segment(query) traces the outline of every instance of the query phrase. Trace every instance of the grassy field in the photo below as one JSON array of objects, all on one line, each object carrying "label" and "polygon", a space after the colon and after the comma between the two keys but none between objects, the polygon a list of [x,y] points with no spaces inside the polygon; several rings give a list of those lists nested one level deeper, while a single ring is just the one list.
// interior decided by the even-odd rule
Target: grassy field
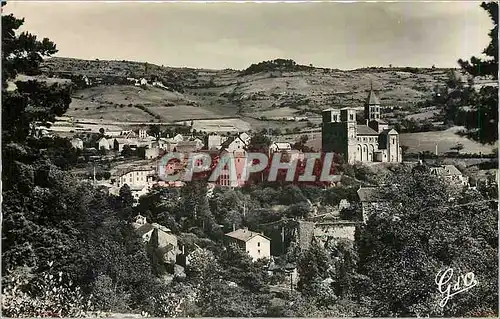
[{"label": "grassy field", "polygon": [[[436,85],[445,83],[449,69],[372,68],[345,70],[313,68],[293,72],[274,70],[244,76],[239,70],[211,70],[187,68],[175,68],[149,64],[147,75],[144,63],[125,61],[83,60],[64,58],[52,58],[44,62],[43,68],[45,73],[63,77],[68,74],[92,77],[145,77],[154,76],[170,87],[175,87],[177,91],[173,92],[150,86],[146,89],[131,85],[101,85],[76,91],[67,115],[72,117],[125,122],[174,122],[188,120],[195,118],[211,118],[233,116],[238,116],[250,124],[253,130],[268,128],[292,129],[306,127],[306,122],[259,121],[260,116],[268,118],[295,116],[297,111],[302,110],[307,111],[306,116],[310,116],[328,107],[363,107],[372,82],[383,106],[397,106],[415,113],[420,112],[414,108],[417,103],[433,96]],[[417,119],[426,117],[430,114],[414,114]]]},{"label": "grassy field", "polygon": [[[396,105],[405,107],[416,103],[432,95],[436,84],[443,84],[447,77],[448,69],[424,69],[370,68],[354,70],[343,70],[316,68],[294,72],[276,71],[267,71],[250,75],[241,75],[239,70],[207,70],[187,68],[172,68],[149,64],[149,75],[155,75],[166,83],[174,83],[185,89],[182,94],[158,92],[154,90],[147,90],[141,93],[121,91],[119,95],[129,98],[125,101],[121,96],[113,96],[119,89],[109,85],[105,90],[112,90],[108,95],[116,103],[157,103],[163,100],[190,99],[208,106],[231,104],[238,104],[243,114],[274,109],[280,106],[287,106],[292,108],[318,110],[332,106],[356,106],[365,101],[371,82],[378,93],[382,104],[389,106]],[[44,62],[45,73],[58,72],[94,76],[145,76],[143,63],[123,61],[92,61],[62,58],[52,58]]]},{"label": "grassy field", "polygon": [[413,114],[409,115],[405,117],[406,119],[411,120],[421,121],[426,120],[430,120],[440,113],[440,111],[438,110],[427,110],[429,111]]},{"label": "grassy field", "polygon": [[460,127],[453,127],[444,131],[425,132],[415,133],[406,133],[400,135],[400,144],[409,147],[408,152],[411,153],[416,153],[426,151],[435,153],[436,143],[438,146],[438,154],[453,151],[450,149],[459,143],[463,144],[464,148],[461,152],[464,153],[477,153],[490,154],[495,146],[491,145],[483,145],[481,144],[458,135],[455,133],[463,129]]},{"label": "grassy field", "polygon": [[218,114],[207,108],[198,107],[185,105],[181,105],[177,106],[171,106],[167,107],[163,106],[151,106],[147,107],[147,109],[161,116],[162,120],[168,122],[174,122],[188,120],[192,119],[209,118],[221,117],[225,114]]},{"label": "grassy field", "polygon": [[299,110],[288,107],[283,107],[279,108],[266,111],[259,112],[249,113],[246,115],[256,118],[264,117],[267,118],[288,117],[299,116],[296,114]]},{"label": "grassy field", "polygon": [[199,120],[193,120],[193,128],[199,131],[215,132],[222,131],[248,131],[252,129],[251,125],[247,122],[237,118],[233,119],[221,119]]}]

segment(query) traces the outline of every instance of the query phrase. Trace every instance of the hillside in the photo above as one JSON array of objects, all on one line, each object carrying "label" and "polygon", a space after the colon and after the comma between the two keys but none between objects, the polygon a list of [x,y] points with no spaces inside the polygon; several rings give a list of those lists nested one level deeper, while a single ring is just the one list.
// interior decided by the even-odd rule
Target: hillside
[{"label": "hillside", "polygon": [[[134,121],[152,121],[165,122],[204,118],[214,118],[224,116],[242,116],[259,120],[277,120],[281,118],[300,116],[317,117],[322,109],[329,107],[362,107],[372,81],[383,106],[401,108],[410,114],[418,113],[417,103],[431,97],[437,85],[443,85],[448,76],[448,69],[382,68],[368,68],[347,71],[299,66],[284,59],[286,66],[265,62],[255,64],[243,71],[233,70],[212,70],[164,67],[145,63],[122,61],[91,61],[66,58],[51,58],[44,62],[43,71],[46,75],[65,78],[84,75],[95,80],[93,86],[76,91],[68,115],[76,117],[96,119]],[[126,78],[143,78],[153,81],[159,81],[168,88],[140,87],[126,82]]]}]

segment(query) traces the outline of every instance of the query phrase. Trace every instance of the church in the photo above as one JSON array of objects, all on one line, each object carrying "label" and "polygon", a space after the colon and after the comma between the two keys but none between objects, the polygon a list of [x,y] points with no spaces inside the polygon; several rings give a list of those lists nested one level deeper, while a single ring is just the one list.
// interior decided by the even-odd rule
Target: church
[{"label": "church", "polygon": [[380,102],[372,86],[364,106],[364,111],[366,122],[365,124],[358,124],[356,117],[356,109],[347,107],[340,109],[329,108],[322,112],[322,151],[342,154],[345,161],[349,163],[360,162],[393,162],[397,163],[402,162],[402,151],[400,146],[399,135],[397,131],[390,128],[388,124],[381,119]]}]

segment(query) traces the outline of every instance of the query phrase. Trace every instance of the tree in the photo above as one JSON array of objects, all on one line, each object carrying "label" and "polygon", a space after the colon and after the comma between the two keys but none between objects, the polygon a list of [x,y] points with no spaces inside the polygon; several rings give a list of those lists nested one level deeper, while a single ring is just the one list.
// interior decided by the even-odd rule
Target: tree
[{"label": "tree", "polygon": [[[481,88],[476,96],[469,99],[470,104],[474,109],[467,114],[472,120],[468,121],[469,136],[473,139],[485,144],[487,143],[491,144],[498,140],[498,89],[494,87],[486,87]],[[481,6],[489,15],[493,23],[493,27],[489,33],[490,41],[489,45],[484,49],[483,53],[489,59],[483,59],[472,56],[469,61],[458,60],[459,66],[472,77],[488,76],[495,80],[498,80],[498,2],[483,2]]]},{"label": "tree", "polygon": [[248,151],[253,152],[260,152],[266,154],[267,154],[269,150],[269,146],[270,146],[272,142],[271,141],[268,137],[261,133],[252,136],[249,143],[248,147]]},{"label": "tree", "polygon": [[[497,217],[497,204],[484,202],[484,197],[477,191],[453,187],[422,169],[412,171],[408,168],[401,168],[399,172],[389,177],[384,184],[389,186],[381,189],[381,196],[386,203],[369,217],[365,228],[357,234],[357,244],[359,256],[359,272],[367,278],[360,290],[361,294],[372,299],[373,316],[467,316],[472,311],[485,309],[494,312],[498,311],[497,279],[498,269],[498,260],[496,253],[498,248]],[[470,271],[477,275],[481,274],[482,284],[475,287],[474,292],[455,295],[443,309],[438,304],[443,297],[436,289],[435,278],[439,271],[450,267],[462,275]],[[457,283],[454,277],[453,284]]]},{"label": "tree", "polygon": [[298,285],[299,290],[305,295],[313,297],[317,295],[317,285],[320,281],[329,277],[329,270],[331,262],[326,250],[317,242],[315,240],[308,250],[299,257],[298,266],[298,270],[300,277]]},{"label": "tree", "polygon": [[151,125],[147,133],[152,136],[156,137],[157,139],[159,138],[161,133],[160,126],[158,125]]},{"label": "tree", "polygon": [[41,42],[32,34],[24,32],[17,36],[16,32],[24,23],[24,19],[19,19],[11,15],[2,15],[2,139],[4,145],[10,141],[18,142],[24,140],[29,134],[35,121],[39,121],[45,124],[54,120],[56,116],[62,116],[69,106],[71,90],[71,86],[57,83],[51,85],[47,83],[30,80],[16,82],[17,90],[7,90],[8,83],[13,81],[18,74],[35,75],[40,74],[39,66],[44,57],[49,57],[57,52],[55,44],[45,37]]},{"label": "tree", "polygon": [[104,128],[100,128],[99,131],[100,134],[103,135],[105,134],[105,129]]}]

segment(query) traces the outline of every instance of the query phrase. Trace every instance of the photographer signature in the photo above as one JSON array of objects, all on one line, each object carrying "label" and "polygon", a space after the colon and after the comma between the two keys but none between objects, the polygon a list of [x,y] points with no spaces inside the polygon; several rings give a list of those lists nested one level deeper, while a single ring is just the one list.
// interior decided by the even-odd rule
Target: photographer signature
[{"label": "photographer signature", "polygon": [[469,272],[463,275],[458,276],[454,285],[451,281],[453,278],[454,272],[452,268],[447,268],[449,269],[439,271],[436,276],[435,281],[438,286],[438,291],[444,296],[439,305],[444,308],[451,297],[460,293],[468,290],[472,288],[478,284],[478,283],[473,272]]}]

